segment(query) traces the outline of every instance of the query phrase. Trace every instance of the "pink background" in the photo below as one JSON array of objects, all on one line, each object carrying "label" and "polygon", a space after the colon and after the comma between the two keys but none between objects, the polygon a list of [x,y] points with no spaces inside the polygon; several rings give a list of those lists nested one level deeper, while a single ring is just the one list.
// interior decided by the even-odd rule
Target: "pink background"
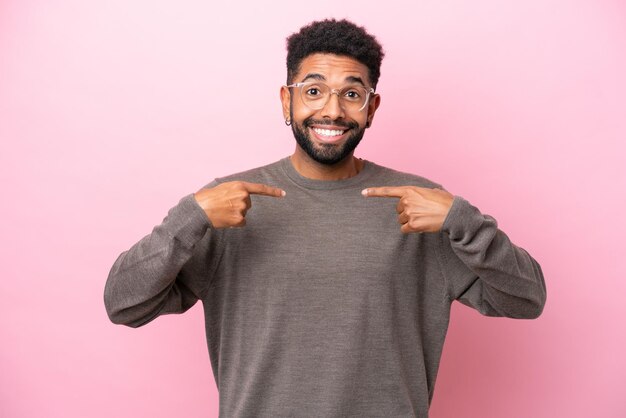
[{"label": "pink background", "polygon": [[200,303],[183,316],[167,316],[137,330],[110,324],[101,299],[108,271],[117,255],[150,231],[180,199],[217,177],[271,162],[292,153],[295,141],[282,120],[278,92],[285,79],[285,37],[307,22],[324,17],[350,17],[377,36],[387,52],[378,89],[383,104],[356,155],[389,166],[429,177],[496,218],[504,232],[541,262],[548,285],[548,301],[543,315],[533,322],[486,317],[455,303],[430,416],[435,417],[626,417],[625,304],[624,238],[626,234],[626,172],[624,168],[626,131],[626,7],[622,1],[589,0],[341,2],[323,0],[313,3],[273,2],[271,6],[255,2],[159,1],[0,1],[0,177],[2,181],[0,291],[0,417],[217,417],[217,393],[207,351]]}]

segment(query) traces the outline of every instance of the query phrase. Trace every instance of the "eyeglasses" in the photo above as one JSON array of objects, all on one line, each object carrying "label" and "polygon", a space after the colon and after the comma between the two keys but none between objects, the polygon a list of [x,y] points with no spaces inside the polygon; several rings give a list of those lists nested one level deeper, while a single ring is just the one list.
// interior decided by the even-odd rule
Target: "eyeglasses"
[{"label": "eyeglasses", "polygon": [[370,94],[375,93],[373,88],[368,89],[360,85],[351,85],[338,89],[331,89],[327,84],[317,81],[305,82],[296,83],[286,86],[289,88],[299,88],[301,97],[304,104],[312,110],[319,110],[326,106],[332,94],[337,94],[341,106],[347,111],[362,111],[368,102]]}]

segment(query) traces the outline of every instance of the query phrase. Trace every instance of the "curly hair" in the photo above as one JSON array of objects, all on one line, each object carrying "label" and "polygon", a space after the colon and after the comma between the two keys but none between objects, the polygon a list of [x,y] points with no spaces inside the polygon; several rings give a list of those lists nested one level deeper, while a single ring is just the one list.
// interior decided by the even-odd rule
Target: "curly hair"
[{"label": "curly hair", "polygon": [[384,53],[381,45],[374,36],[367,33],[365,29],[345,19],[340,20],[326,19],[322,21],[315,21],[301,28],[299,32],[290,35],[287,39],[287,84],[291,84],[300,67],[301,62],[308,56],[315,53],[330,53],[350,57],[367,66],[372,87],[376,87],[380,74],[380,68]]}]

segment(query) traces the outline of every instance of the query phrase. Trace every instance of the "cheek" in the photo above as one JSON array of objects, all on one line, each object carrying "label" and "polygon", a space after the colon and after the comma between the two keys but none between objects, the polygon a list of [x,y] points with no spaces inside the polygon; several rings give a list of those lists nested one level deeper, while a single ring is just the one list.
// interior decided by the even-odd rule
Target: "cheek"
[{"label": "cheek", "polygon": [[362,110],[364,111],[358,112],[358,114],[353,115],[353,119],[362,127],[365,126],[365,125],[367,121],[367,117],[368,113],[367,113],[366,109]]},{"label": "cheek", "polygon": [[295,105],[296,106],[292,106],[292,109],[293,119],[298,122],[301,123],[306,119],[312,116],[315,117],[315,113],[306,107]]},{"label": "cheek", "polygon": [[348,114],[346,115],[346,119],[352,122],[356,122],[358,124],[361,129],[365,128],[367,121],[367,112],[363,111],[359,112],[356,112],[352,114]]},{"label": "cheek", "polygon": [[[321,114],[321,110],[315,111],[310,109],[301,103],[297,103],[294,99],[294,101],[291,105],[292,115],[293,121],[301,124],[308,118],[312,118],[318,120],[324,119]],[[366,108],[363,111],[351,113],[346,113],[346,120],[357,123],[360,128],[364,128],[367,122],[367,117],[368,113]]]}]

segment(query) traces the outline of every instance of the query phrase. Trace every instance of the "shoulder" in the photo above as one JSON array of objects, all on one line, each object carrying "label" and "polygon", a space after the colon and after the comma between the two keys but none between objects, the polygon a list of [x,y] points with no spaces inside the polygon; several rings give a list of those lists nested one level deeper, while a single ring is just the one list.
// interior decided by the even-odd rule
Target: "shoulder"
[{"label": "shoulder", "polygon": [[367,160],[367,164],[371,165],[374,172],[369,181],[376,184],[372,184],[371,187],[384,186],[415,186],[429,188],[443,188],[442,185],[425,177],[416,174],[400,171],[379,165]]}]

